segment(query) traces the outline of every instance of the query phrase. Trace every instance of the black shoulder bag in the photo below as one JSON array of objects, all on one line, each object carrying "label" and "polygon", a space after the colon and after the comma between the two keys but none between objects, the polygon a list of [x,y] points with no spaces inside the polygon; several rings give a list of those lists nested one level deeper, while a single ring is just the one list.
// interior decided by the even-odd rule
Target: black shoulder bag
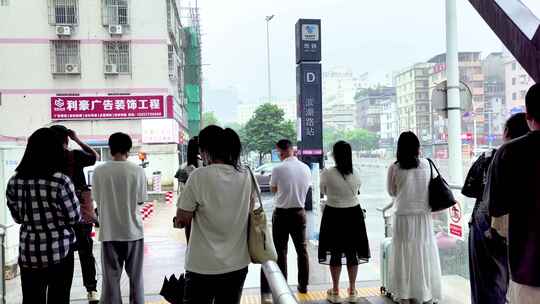
[{"label": "black shoulder bag", "polygon": [[[431,159],[427,158],[430,165],[430,180],[428,189],[429,195],[429,203],[432,212],[440,211],[448,208],[456,204],[456,201],[452,192],[447,182],[441,175],[439,171]],[[433,178],[433,168],[437,172],[437,176]]]}]

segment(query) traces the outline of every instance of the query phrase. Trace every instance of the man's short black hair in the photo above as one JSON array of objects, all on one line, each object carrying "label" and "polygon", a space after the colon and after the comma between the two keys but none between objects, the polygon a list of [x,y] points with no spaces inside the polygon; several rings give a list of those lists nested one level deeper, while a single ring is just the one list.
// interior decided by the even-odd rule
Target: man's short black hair
[{"label": "man's short black hair", "polygon": [[540,122],[540,84],[535,84],[528,90],[525,101],[527,114],[533,119],[538,122]]},{"label": "man's short black hair", "polygon": [[111,155],[114,155],[118,153],[123,154],[128,154],[132,147],[132,142],[131,137],[127,134],[120,132],[112,134],[109,138],[108,144],[109,146]]},{"label": "man's short black hair", "polygon": [[292,148],[293,146],[291,141],[287,139],[282,139],[278,141],[276,145],[279,149],[284,150],[288,150]]}]

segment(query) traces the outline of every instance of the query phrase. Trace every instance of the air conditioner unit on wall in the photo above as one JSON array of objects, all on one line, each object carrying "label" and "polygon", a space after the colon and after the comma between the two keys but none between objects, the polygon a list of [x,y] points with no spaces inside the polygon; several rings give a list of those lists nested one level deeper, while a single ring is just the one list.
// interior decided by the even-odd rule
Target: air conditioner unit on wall
[{"label": "air conditioner unit on wall", "polygon": [[117,65],[115,64],[106,64],[105,67],[105,74],[114,75],[114,74],[118,74]]},{"label": "air conditioner unit on wall", "polygon": [[56,26],[56,34],[59,36],[71,36],[71,33],[72,31],[70,26]]},{"label": "air conditioner unit on wall", "polygon": [[112,35],[121,35],[123,34],[123,30],[122,25],[109,25],[109,33]]},{"label": "air conditioner unit on wall", "polygon": [[66,64],[64,69],[66,74],[80,74],[79,64]]}]

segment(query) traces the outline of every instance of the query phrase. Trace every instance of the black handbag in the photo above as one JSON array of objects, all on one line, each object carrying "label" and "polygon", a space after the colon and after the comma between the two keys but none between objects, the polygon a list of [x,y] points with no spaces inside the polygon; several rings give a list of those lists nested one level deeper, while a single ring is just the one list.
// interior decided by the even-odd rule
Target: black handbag
[{"label": "black handbag", "polygon": [[[427,159],[430,165],[430,180],[428,188],[429,196],[429,203],[432,212],[440,211],[451,207],[457,203],[454,197],[453,193],[445,179],[441,175],[439,171],[431,159]],[[437,172],[437,176],[433,178],[433,168]]]}]

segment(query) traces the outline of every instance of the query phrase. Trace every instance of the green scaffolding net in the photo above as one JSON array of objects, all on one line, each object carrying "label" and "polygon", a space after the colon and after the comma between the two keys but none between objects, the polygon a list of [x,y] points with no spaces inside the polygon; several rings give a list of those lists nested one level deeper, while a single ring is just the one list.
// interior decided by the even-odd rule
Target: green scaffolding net
[{"label": "green scaffolding net", "polygon": [[197,29],[194,27],[184,27],[185,37],[185,59],[186,57],[184,72],[185,88],[185,92],[187,99],[188,125],[188,131],[191,136],[198,134],[200,130],[202,109],[201,100],[201,52],[198,33]]}]

